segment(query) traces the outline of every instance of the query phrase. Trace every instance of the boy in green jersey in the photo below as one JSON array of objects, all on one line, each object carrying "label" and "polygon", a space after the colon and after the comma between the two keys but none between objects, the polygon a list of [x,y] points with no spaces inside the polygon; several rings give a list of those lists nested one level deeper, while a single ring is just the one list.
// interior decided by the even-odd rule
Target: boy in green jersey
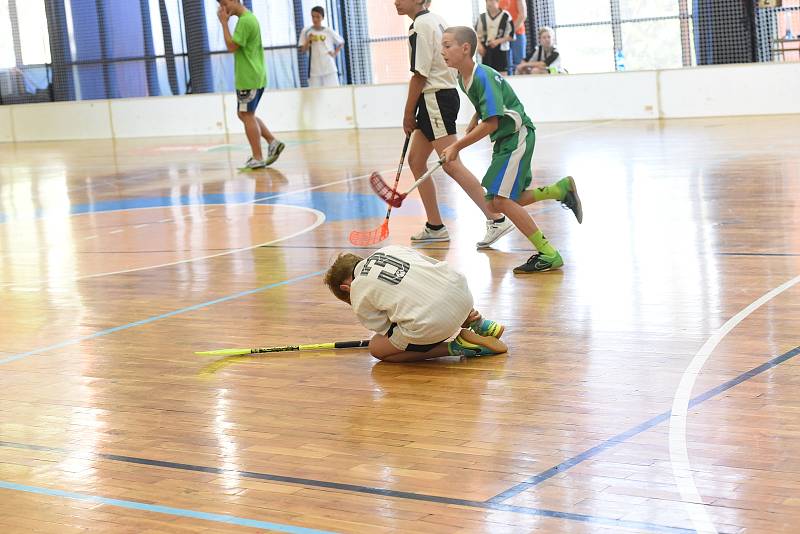
[{"label": "boy in green jersey", "polygon": [[[274,137],[262,120],[254,115],[266,85],[266,73],[260,26],[256,17],[238,0],[218,0],[220,6],[218,13],[228,51],[234,52],[234,74],[238,105],[238,116],[244,125],[246,134],[253,153],[245,165],[249,169],[263,168],[277,160],[285,145]],[[231,36],[228,21],[231,16],[239,17],[234,32]],[[268,153],[265,161],[261,147],[261,136],[268,142]]]},{"label": "boy in green jersey", "polygon": [[528,189],[532,181],[531,161],[535,143],[535,128],[513,90],[499,73],[488,66],[475,64],[473,58],[477,44],[477,36],[472,28],[462,26],[449,28],[443,33],[442,54],[448,66],[458,70],[458,82],[476,109],[465,136],[446,148],[441,154],[445,161],[455,160],[461,150],[488,135],[494,144],[492,160],[482,182],[492,209],[505,214],[538,250],[526,263],[514,269],[514,273],[523,274],[554,270],[564,265],[559,253],[547,240],[523,206],[546,199],[557,200],[573,211],[579,223],[582,222],[582,207],[573,178],[568,176],[551,185],[535,189]]}]

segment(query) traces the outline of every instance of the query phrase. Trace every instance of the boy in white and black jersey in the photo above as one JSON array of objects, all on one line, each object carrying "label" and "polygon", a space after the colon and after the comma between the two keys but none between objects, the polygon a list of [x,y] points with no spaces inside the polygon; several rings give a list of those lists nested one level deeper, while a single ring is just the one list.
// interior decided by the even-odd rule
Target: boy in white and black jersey
[{"label": "boy in white and black jersey", "polygon": [[482,59],[482,63],[504,74],[508,69],[510,43],[514,38],[513,18],[508,11],[500,9],[498,0],[486,0],[486,11],[479,16],[475,26],[478,39],[478,52]]},{"label": "boy in white and black jersey", "polygon": [[336,55],[341,51],[344,45],[344,40],[337,32],[330,28],[321,25],[325,15],[322,6],[317,6],[311,9],[312,25],[302,29],[298,45],[303,52],[309,51],[309,74],[308,79],[309,87],[339,86],[338,70],[335,60]]},{"label": "boy in white and black jersey", "polygon": [[555,44],[554,31],[545,25],[538,30],[538,43],[529,59],[520,63],[517,68],[517,74],[548,74],[566,72],[562,66],[560,53],[556,48]]},{"label": "boy in white and black jersey", "polygon": [[[325,275],[324,282],[338,299],[351,304],[361,325],[375,333],[369,344],[370,353],[380,360],[402,363],[453,355],[464,356],[478,356],[505,352],[507,348],[499,339],[505,328],[497,322],[483,319],[473,307],[473,299],[464,276],[450,268],[447,263],[423,255],[414,249],[398,246],[388,246],[378,250],[366,258],[348,253],[340,254]],[[456,333],[458,337],[448,342]]]},{"label": "boy in white and black jersey", "polygon": [[[413,75],[410,81],[404,114],[403,127],[406,134],[412,136],[408,159],[413,174],[417,179],[427,171],[427,161],[434,149],[439,155],[448,146],[456,141],[456,123],[460,102],[453,73],[446,65],[441,55],[441,40],[446,24],[441,17],[427,10],[425,0],[394,0],[397,14],[409,16],[413,21],[409,30],[410,66]],[[502,215],[489,209],[485,200],[483,189],[475,176],[457,159],[444,165],[442,169],[455,180],[482,211],[486,217],[487,231],[483,239],[477,243],[477,247],[487,247],[514,228],[512,223]],[[437,202],[435,182],[428,179],[419,186],[419,191],[427,216],[425,229],[411,237],[412,243],[424,243],[441,241],[449,241],[449,235],[443,223]]]}]

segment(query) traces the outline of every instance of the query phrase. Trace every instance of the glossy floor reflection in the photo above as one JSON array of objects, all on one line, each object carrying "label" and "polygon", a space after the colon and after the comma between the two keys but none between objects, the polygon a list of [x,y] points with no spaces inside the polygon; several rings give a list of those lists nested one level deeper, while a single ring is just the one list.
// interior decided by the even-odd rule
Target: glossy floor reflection
[{"label": "glossy floor reflection", "polygon": [[[474,250],[485,226],[477,207],[441,172],[435,176],[452,241],[425,248],[467,274],[479,310],[506,325],[507,356],[405,365],[377,363],[364,351],[287,353],[214,362],[192,352],[223,347],[310,343],[368,337],[348,308],[329,295],[319,276],[353,231],[380,225],[386,208],[371,194],[366,178],[372,170],[394,171],[403,140],[399,130],[286,134],[287,149],[273,169],[242,174],[235,170],[248,156],[242,139],[195,138],[0,145],[0,529],[4,532],[225,532],[261,530],[363,532],[691,532],[705,524],[720,532],[794,532],[800,516],[800,441],[796,388],[800,378],[800,117],[767,118],[546,124],[538,126],[534,181],[539,186],[571,173],[578,182],[586,215],[582,226],[556,203],[536,205],[530,211],[566,260],[563,271],[518,277],[510,270],[530,256],[530,245],[517,233],[504,238],[490,251]],[[392,214],[390,243],[406,244],[425,220],[420,201],[414,196]],[[490,157],[488,143],[462,153],[465,163],[480,176]],[[669,415],[682,386],[693,400],[684,421]],[[689,466],[679,465],[681,424]],[[686,506],[693,485],[704,505]]]}]

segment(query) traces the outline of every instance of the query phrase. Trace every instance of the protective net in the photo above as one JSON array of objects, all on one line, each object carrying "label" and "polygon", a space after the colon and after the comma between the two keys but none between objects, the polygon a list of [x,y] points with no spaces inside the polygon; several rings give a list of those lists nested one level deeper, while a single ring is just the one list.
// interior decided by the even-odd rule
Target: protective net
[{"label": "protective net", "polygon": [[[233,91],[233,58],[226,48],[215,0],[0,0],[0,102],[4,104]],[[671,68],[698,65],[745,62],[800,62],[800,0],[525,0],[527,39],[526,56],[536,47],[540,28],[552,27],[563,67],[571,73]],[[344,52],[336,58],[340,82],[359,84],[405,82],[409,78],[407,36],[410,19],[397,15],[393,3],[382,0],[243,0],[260,22],[270,89],[307,86],[309,67],[308,55],[297,50],[298,35],[311,23],[310,11],[316,4],[326,8],[325,24],[340,33],[346,41]],[[473,25],[486,4],[481,0],[433,0],[431,8],[451,25]]]}]

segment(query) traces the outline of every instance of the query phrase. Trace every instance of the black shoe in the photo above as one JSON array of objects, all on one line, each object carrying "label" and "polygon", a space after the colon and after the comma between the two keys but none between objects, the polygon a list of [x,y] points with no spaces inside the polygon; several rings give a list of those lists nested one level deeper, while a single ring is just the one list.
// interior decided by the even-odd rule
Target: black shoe
[{"label": "black shoe", "polygon": [[544,272],[557,269],[563,266],[563,261],[559,253],[557,251],[554,256],[548,256],[538,253],[531,256],[526,263],[513,269],[513,273],[518,274],[526,274],[540,272]]}]

